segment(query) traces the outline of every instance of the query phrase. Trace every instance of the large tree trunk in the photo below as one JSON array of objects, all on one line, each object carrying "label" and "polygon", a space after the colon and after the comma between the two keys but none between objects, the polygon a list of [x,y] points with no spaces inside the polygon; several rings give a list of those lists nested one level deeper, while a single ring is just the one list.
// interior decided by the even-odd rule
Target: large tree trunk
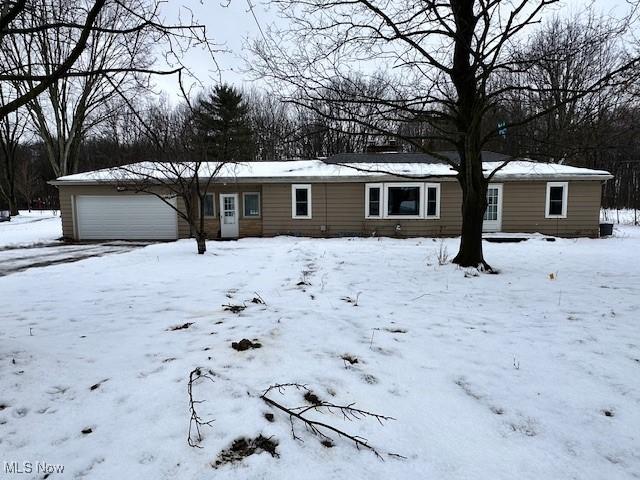
[{"label": "large tree trunk", "polygon": [[9,204],[10,214],[11,216],[15,216],[19,215],[18,205],[17,198],[15,191],[13,187],[11,187],[9,194],[8,202]]},{"label": "large tree trunk", "polygon": [[198,249],[198,254],[204,254],[206,251],[206,234],[202,232],[196,234],[197,247]]},{"label": "large tree trunk", "polygon": [[491,271],[491,267],[486,263],[483,256],[482,239],[483,219],[487,204],[486,195],[487,188],[486,181],[482,178],[470,185],[466,185],[466,181],[461,181],[463,193],[462,210],[462,227],[459,251],[452,262],[464,267],[473,267],[480,268],[484,270]]},{"label": "large tree trunk", "polygon": [[473,40],[476,21],[474,10],[474,0],[452,0],[451,5],[454,15],[456,30],[453,64],[450,74],[458,97],[454,111],[458,133],[457,143],[459,158],[458,180],[462,189],[463,196],[462,207],[462,227],[460,249],[453,262],[464,267],[475,267],[490,271],[491,267],[484,261],[482,247],[482,238],[483,218],[487,203],[486,196],[488,183],[483,172],[481,147],[483,113],[485,105],[485,91],[478,87],[476,79],[477,71],[476,61],[472,61],[470,46]]}]

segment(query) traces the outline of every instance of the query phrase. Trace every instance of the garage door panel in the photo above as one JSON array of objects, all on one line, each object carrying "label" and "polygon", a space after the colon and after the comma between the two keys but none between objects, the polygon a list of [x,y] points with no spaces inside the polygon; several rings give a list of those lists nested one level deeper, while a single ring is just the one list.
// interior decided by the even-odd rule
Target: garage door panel
[{"label": "garage door panel", "polygon": [[161,240],[177,238],[177,216],[174,210],[157,197],[150,195],[89,196],[76,196],[76,217],[78,225],[78,236],[80,240],[128,239],[133,240],[154,239]]}]

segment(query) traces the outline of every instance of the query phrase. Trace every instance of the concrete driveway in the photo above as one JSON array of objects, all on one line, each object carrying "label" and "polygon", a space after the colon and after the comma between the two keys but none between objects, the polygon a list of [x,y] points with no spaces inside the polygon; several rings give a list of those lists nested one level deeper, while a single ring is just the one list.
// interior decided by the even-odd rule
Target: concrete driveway
[{"label": "concrete driveway", "polygon": [[23,246],[10,246],[0,247],[0,277],[30,269],[65,263],[69,263],[100,256],[123,253],[146,246],[155,242],[141,242],[111,241],[96,243],[79,243],[69,244],[61,242],[56,242]]}]

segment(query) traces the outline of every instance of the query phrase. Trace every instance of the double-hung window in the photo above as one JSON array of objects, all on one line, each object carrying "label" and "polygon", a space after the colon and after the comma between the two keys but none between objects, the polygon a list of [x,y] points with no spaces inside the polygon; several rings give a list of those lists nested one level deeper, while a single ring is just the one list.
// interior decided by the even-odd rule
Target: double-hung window
[{"label": "double-hung window", "polygon": [[243,216],[248,218],[260,216],[260,194],[257,192],[243,192]]},{"label": "double-hung window", "polygon": [[312,219],[312,213],[311,184],[294,184],[292,187],[292,218],[297,219]]},{"label": "double-hung window", "polygon": [[425,218],[440,219],[440,183],[426,183],[425,186]]},{"label": "double-hung window", "polygon": [[214,194],[212,193],[208,193],[205,195],[204,204],[204,217],[214,217],[215,215],[215,209]]},{"label": "double-hung window", "polygon": [[568,182],[548,182],[546,191],[545,212],[545,218],[567,218]]},{"label": "double-hung window", "polygon": [[382,218],[383,210],[383,184],[377,183],[379,184],[366,184],[365,197],[365,218],[371,219],[374,218]]}]

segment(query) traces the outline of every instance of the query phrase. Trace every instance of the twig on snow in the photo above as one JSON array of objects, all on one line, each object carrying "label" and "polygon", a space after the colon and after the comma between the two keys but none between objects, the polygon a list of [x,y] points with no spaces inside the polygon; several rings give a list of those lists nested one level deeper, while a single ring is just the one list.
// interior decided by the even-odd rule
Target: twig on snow
[{"label": "twig on snow", "polygon": [[205,400],[195,400],[193,396],[193,386],[196,381],[202,378],[208,379],[213,382],[214,380],[211,374],[213,372],[203,373],[202,369],[199,367],[191,371],[189,376],[188,389],[190,417],[187,442],[190,447],[202,448],[199,444],[202,440],[201,427],[206,426],[211,426],[214,420],[210,420],[206,421],[201,418],[197,412],[196,407],[197,404],[204,403]]},{"label": "twig on snow", "polygon": [[[378,414],[355,407],[355,403],[340,405],[318,399],[309,405],[290,407],[276,401],[268,395],[276,390],[283,395],[287,389],[292,388],[305,392],[306,397],[317,398],[306,385],[295,383],[273,384],[263,392],[260,398],[270,406],[286,413],[289,417],[293,439],[303,441],[295,432],[294,419],[302,422],[306,429],[314,435],[319,437],[324,441],[333,441],[328,433],[332,432],[354,443],[357,449],[363,448],[369,450],[379,459],[384,460],[381,452],[369,444],[367,439],[344,431],[332,425],[309,418],[305,414],[310,411],[333,414],[340,413],[345,420],[354,421],[361,420],[365,418],[374,418],[382,425],[384,421],[396,420],[392,417]],[[406,458],[398,454],[386,453],[386,455],[398,458]]]}]

